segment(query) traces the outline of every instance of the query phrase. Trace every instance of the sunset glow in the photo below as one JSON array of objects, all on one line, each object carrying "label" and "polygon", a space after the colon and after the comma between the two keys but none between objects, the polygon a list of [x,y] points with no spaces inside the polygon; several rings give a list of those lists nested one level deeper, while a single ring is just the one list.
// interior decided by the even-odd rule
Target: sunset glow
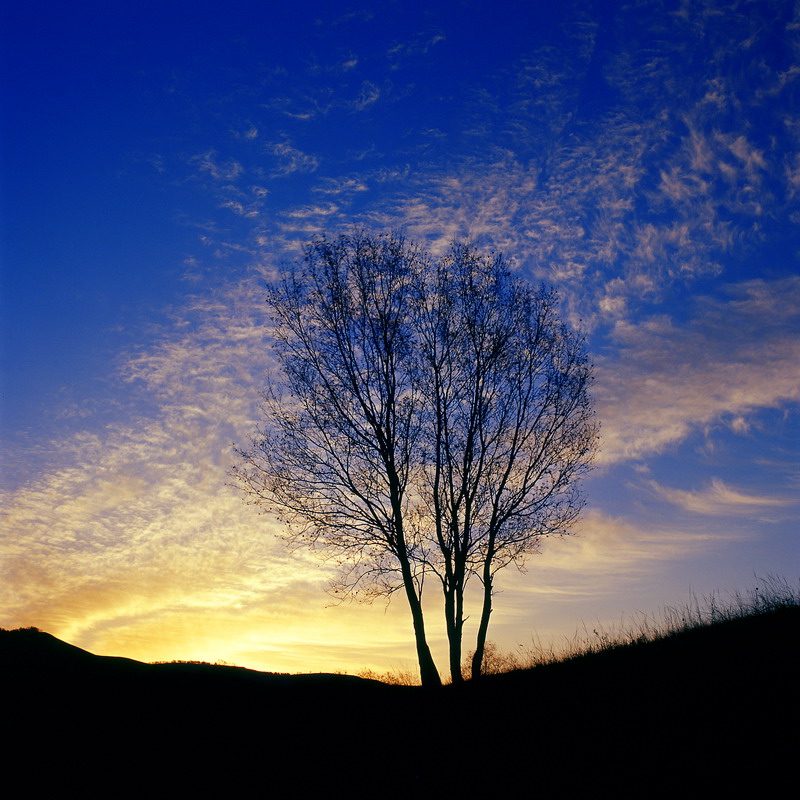
[{"label": "sunset glow", "polygon": [[[294,4],[167,2],[132,8],[115,3],[56,4],[33,1],[3,11],[4,108],[2,269],[2,530],[0,542],[0,627],[34,626],[95,653],[145,660],[195,659],[289,672],[415,668],[414,644],[406,601],[335,604],[325,590],[336,566],[285,544],[280,525],[245,502],[229,471],[259,419],[259,393],[275,364],[269,349],[263,286],[315,236],[343,232],[357,224],[374,231],[397,229],[437,254],[458,238],[502,252],[518,273],[559,290],[566,318],[585,333],[597,374],[593,389],[602,440],[594,471],[583,484],[588,504],[573,536],[545,542],[523,572],[501,572],[489,638],[505,649],[570,637],[582,624],[616,624],[622,616],[749,586],[771,573],[798,578],[800,343],[800,6],[787,0],[575,2]],[[430,643],[441,670],[447,642],[434,586],[424,597]],[[465,649],[471,649],[478,606],[465,628]]]}]

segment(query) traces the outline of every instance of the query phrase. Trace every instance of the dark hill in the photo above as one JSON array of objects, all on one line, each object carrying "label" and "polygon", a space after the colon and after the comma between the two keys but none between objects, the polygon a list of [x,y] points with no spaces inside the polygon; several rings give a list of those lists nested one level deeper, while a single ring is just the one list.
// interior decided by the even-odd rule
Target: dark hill
[{"label": "dark hill", "polygon": [[35,628],[8,630],[0,629],[0,667],[4,678],[35,686],[53,702],[64,701],[67,694],[79,687],[88,694],[115,693],[124,688],[129,692],[145,691],[150,694],[164,690],[189,692],[197,690],[213,694],[217,692],[245,692],[279,688],[283,691],[308,691],[312,686],[324,690],[334,686],[338,690],[356,688],[360,691],[386,690],[386,686],[377,681],[346,675],[320,673],[299,675],[260,672],[244,668],[185,661],[149,664],[126,658],[95,655]]},{"label": "dark hill", "polygon": [[148,665],[126,659],[98,657],[37,631],[0,631],[0,655],[6,710],[4,727],[14,735],[17,762],[31,792],[53,779],[60,791],[77,788],[90,796],[107,796],[102,787],[125,785],[132,795],[171,794],[269,797],[323,790],[328,797],[471,796],[517,792],[544,797],[736,797],[752,785],[760,796],[772,796],[794,775],[797,709],[796,648],[800,608],[790,608],[680,633],[655,642],[618,648],[544,667],[486,678],[479,682],[435,691],[385,685],[346,676],[290,676],[200,664]]}]

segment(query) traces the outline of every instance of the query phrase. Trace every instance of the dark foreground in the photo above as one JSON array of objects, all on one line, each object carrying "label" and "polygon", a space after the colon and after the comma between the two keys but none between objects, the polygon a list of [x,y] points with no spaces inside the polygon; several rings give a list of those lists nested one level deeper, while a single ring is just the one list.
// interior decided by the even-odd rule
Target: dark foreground
[{"label": "dark foreground", "polygon": [[148,665],[126,659],[95,656],[35,630],[0,631],[0,666],[4,700],[3,727],[12,744],[4,748],[5,782],[22,782],[15,796],[278,797],[324,793],[328,797],[406,797],[499,796],[512,792],[531,797],[741,797],[749,785],[762,797],[775,796],[796,774],[798,690],[796,645],[800,608],[790,608],[679,634],[662,641],[618,649],[556,665],[487,678],[459,689],[424,690],[335,675],[283,676],[230,667],[180,664]]}]

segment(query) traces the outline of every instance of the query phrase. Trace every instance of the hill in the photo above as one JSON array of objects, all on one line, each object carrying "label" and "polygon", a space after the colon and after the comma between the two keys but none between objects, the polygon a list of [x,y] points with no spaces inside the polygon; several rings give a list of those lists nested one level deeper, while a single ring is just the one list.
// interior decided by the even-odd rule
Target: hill
[{"label": "hill", "polygon": [[435,794],[493,794],[521,791],[543,797],[717,797],[752,785],[768,796],[794,774],[798,699],[795,652],[800,609],[795,606],[674,634],[654,642],[640,643],[436,691],[387,685],[348,676],[324,675],[291,676],[201,664],[143,664],[132,660],[96,656],[36,630],[0,631],[0,662],[6,698],[6,729],[14,733],[14,763],[29,765],[19,773],[34,787],[53,779],[62,791],[71,785],[94,797],[120,785],[136,794],[164,793],[263,796],[314,789],[332,796],[385,797]]}]

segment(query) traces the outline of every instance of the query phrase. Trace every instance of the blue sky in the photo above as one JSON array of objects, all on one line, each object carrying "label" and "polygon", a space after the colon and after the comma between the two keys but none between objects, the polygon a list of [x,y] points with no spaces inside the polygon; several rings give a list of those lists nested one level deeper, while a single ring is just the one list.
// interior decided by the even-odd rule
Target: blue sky
[{"label": "blue sky", "polygon": [[[245,442],[257,419],[258,392],[272,366],[264,328],[263,279],[296,258],[310,237],[363,225],[372,230],[399,229],[437,253],[456,237],[502,251],[521,274],[559,288],[567,318],[585,331],[597,370],[595,397],[604,440],[576,536],[545,543],[524,574],[505,571],[490,634],[502,647],[571,635],[581,624],[682,602],[697,594],[746,587],[771,571],[797,579],[800,364],[800,116],[800,10],[792,2],[578,2],[297,4],[192,2],[51,4],[36,1],[3,9],[2,280],[2,427],[4,508],[0,626],[35,625],[96,652],[143,658],[217,658],[268,670],[382,669],[414,663],[410,621],[403,604],[331,606],[324,590],[330,567],[282,545],[279,526],[247,506],[229,484],[234,442]],[[427,613],[435,652],[444,653],[440,613],[433,595]]]}]

